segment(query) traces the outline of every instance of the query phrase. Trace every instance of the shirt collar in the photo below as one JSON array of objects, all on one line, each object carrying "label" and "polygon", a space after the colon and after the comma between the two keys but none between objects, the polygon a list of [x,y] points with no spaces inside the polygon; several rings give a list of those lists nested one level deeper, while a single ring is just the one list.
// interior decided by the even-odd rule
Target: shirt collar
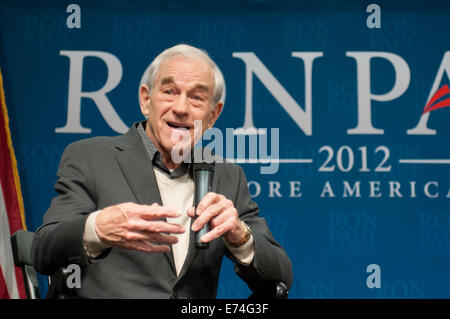
[{"label": "shirt collar", "polygon": [[137,128],[139,134],[151,161],[154,167],[155,167],[163,173],[171,178],[177,178],[185,175],[189,172],[190,168],[190,163],[183,162],[174,170],[172,172],[163,164],[160,152],[158,150],[151,139],[150,139],[145,130],[146,125],[148,121],[144,121],[140,122]]}]

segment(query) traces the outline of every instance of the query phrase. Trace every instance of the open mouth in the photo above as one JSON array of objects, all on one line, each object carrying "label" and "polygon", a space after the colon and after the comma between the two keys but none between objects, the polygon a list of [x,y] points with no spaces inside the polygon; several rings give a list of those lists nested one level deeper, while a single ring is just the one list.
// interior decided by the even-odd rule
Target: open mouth
[{"label": "open mouth", "polygon": [[169,127],[176,129],[182,129],[189,130],[190,128],[190,126],[187,126],[183,124],[179,123],[170,122],[166,122]]}]

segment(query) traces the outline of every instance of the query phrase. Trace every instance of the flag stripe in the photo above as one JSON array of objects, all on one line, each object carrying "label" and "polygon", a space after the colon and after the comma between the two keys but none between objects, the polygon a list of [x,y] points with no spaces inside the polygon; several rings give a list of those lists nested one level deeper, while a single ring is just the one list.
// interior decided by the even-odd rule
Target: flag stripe
[{"label": "flag stripe", "polygon": [[0,184],[0,267],[2,270],[4,282],[5,282],[9,296],[16,299],[19,298],[15,269],[13,258],[12,250],[10,242],[10,238],[11,234],[8,225],[8,217],[6,211],[6,207],[3,195],[4,193]]},{"label": "flag stripe", "polygon": [[[9,129],[9,119],[6,106],[3,83],[2,73],[0,68],[0,104],[1,108],[0,115],[0,154],[9,154],[9,156],[2,156],[2,163],[5,159],[6,161],[4,168],[0,168],[7,170],[6,174],[10,179],[12,176],[12,180],[16,194],[13,199],[16,199],[20,214],[20,224],[17,220],[17,216],[13,216],[13,221],[14,225],[9,225],[15,228],[10,230],[14,232],[19,229],[26,229],[24,211],[24,207],[21,190],[16,158],[15,157],[11,136]],[[12,211],[8,210],[8,214],[11,220]],[[0,177],[4,177],[4,175],[0,173]]]},{"label": "flag stripe", "polygon": [[[14,267],[10,238],[11,234],[21,229],[26,229],[24,214],[24,208],[21,191],[16,159],[12,145],[11,135],[9,129],[9,120],[5,100],[3,85],[3,81],[0,69],[0,218],[1,222],[0,227],[0,262],[3,279],[0,281],[1,291],[8,290],[8,296],[12,298],[26,298],[23,280],[23,276],[19,267]],[[3,292],[2,296],[7,296]]]},{"label": "flag stripe", "polygon": [[0,269],[0,299],[9,299],[10,297],[7,287],[6,282],[3,275],[1,266]]}]

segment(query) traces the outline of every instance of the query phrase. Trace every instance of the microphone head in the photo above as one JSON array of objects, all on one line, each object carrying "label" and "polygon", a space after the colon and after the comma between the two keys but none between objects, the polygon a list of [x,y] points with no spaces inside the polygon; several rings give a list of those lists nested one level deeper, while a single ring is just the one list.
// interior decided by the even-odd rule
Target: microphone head
[{"label": "microphone head", "polygon": [[213,153],[211,149],[204,147],[206,148],[195,148],[192,153],[192,164],[193,162],[192,168],[193,172],[198,171],[209,171],[214,172],[215,158]]},{"label": "microphone head", "polygon": [[194,163],[193,166],[193,170],[194,172],[199,171],[209,171],[214,172],[215,169],[214,164],[215,163],[209,163],[203,162],[205,163]]}]

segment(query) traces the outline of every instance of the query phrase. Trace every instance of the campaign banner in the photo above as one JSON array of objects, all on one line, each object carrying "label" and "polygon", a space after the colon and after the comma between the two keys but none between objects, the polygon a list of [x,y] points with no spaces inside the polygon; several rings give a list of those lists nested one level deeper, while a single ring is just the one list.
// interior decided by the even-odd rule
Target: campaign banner
[{"label": "campaign banner", "polygon": [[[56,193],[53,188],[61,154],[70,142],[95,136],[112,136],[125,133],[133,123],[144,119],[139,108],[138,89],[145,79],[145,72],[154,57],[167,48],[180,43],[187,43],[206,50],[221,69],[225,79],[224,109],[214,128],[201,142],[223,157],[242,166],[246,174],[250,192],[277,241],[284,247],[293,264],[294,281],[288,297],[293,299],[370,298],[450,298],[450,101],[450,44],[447,32],[450,28],[450,6],[448,1],[283,1],[261,0],[211,2],[207,1],[4,1],[0,3],[0,59],[13,143],[17,158],[28,229],[35,231],[42,223],[42,217]],[[218,298],[247,298],[252,292],[235,274],[230,260],[224,260],[219,285]]]}]

